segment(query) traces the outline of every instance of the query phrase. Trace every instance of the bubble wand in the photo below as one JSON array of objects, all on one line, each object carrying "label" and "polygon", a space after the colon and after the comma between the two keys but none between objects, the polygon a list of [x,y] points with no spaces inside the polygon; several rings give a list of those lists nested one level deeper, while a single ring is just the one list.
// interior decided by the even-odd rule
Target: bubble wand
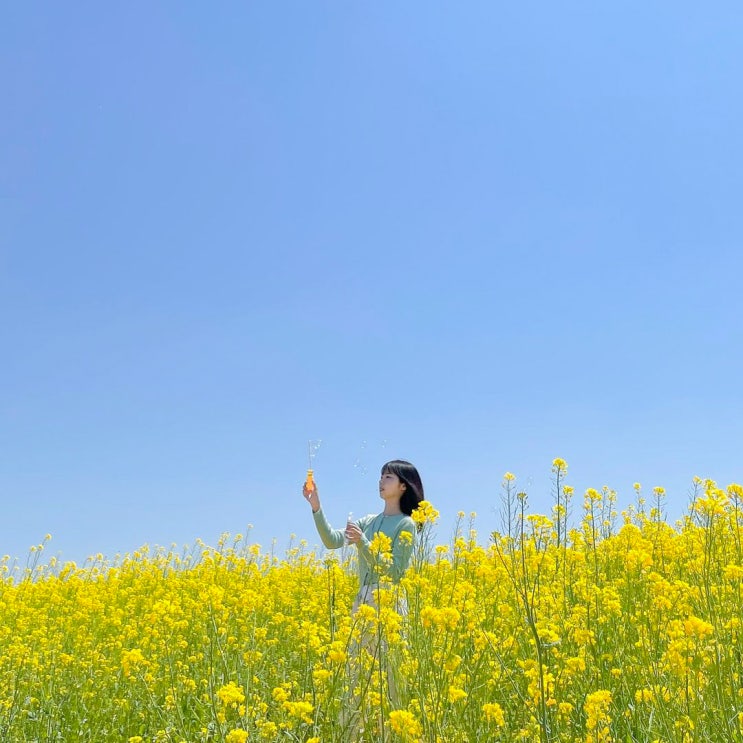
[{"label": "bubble wand", "polygon": [[320,445],[321,441],[319,440],[308,440],[308,466],[307,475],[305,483],[305,488],[310,492],[315,489],[313,465],[313,460]]}]

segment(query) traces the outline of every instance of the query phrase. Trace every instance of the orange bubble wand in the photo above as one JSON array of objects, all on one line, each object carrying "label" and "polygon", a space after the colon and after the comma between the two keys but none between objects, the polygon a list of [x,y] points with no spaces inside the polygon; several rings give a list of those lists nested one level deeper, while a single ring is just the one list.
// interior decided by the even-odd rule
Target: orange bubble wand
[{"label": "orange bubble wand", "polygon": [[321,443],[321,440],[308,440],[308,456],[309,464],[305,484],[307,491],[312,492],[315,488],[313,465],[313,460]]}]

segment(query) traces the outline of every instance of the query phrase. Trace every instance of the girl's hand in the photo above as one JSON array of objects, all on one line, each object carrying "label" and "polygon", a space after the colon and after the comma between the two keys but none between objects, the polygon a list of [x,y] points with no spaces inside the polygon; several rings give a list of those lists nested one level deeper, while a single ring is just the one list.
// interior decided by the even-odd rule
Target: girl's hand
[{"label": "girl's hand", "polygon": [[349,544],[358,544],[361,538],[362,534],[361,530],[357,524],[351,522],[347,524],[345,531],[345,536]]},{"label": "girl's hand", "polygon": [[320,501],[318,492],[315,482],[312,483],[313,487],[308,490],[306,481],[303,485],[303,495],[310,505],[314,514],[316,512],[320,509]]}]

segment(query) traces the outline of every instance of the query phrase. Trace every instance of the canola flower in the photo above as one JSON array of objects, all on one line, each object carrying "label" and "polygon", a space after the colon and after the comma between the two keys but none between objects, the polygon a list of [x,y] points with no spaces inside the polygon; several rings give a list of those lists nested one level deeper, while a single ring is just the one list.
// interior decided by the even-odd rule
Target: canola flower
[{"label": "canola flower", "polygon": [[[743,487],[696,479],[688,515],[672,526],[662,518],[665,491],[653,488],[653,507],[646,511],[639,483],[634,486],[635,502],[619,515],[613,490],[593,487],[584,493],[579,523],[568,522],[568,507],[575,494],[566,483],[567,462],[554,460],[553,482],[561,507],[547,516],[527,513],[527,494],[515,491],[516,475],[503,476],[504,506],[512,509],[503,530],[479,541],[473,515],[461,523],[450,544],[433,545],[430,534],[439,512],[429,503],[420,512],[414,564],[400,582],[408,614],[397,612],[393,591],[380,591],[379,607],[363,606],[355,616],[349,614],[356,588],[353,566],[299,544],[278,557],[238,536],[183,552],[144,548],[111,562],[98,555],[83,566],[40,562],[44,544],[36,546],[26,571],[13,570],[7,558],[0,564],[0,741],[123,741],[145,743],[280,741],[501,741],[580,742],[740,740],[743,735]],[[381,565],[388,559],[389,544],[380,538],[373,548]]]}]

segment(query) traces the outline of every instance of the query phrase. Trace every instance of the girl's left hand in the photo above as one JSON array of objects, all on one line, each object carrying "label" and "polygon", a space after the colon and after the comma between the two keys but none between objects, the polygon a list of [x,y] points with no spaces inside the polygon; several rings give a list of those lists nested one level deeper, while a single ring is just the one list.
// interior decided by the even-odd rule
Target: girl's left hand
[{"label": "girl's left hand", "polygon": [[348,523],[345,531],[345,535],[348,542],[352,544],[356,544],[361,540],[362,532],[358,525],[354,523]]},{"label": "girl's left hand", "polygon": [[303,485],[303,496],[311,506],[313,513],[317,512],[320,508],[319,494],[316,485],[313,480],[311,489],[308,489],[306,481]]}]

